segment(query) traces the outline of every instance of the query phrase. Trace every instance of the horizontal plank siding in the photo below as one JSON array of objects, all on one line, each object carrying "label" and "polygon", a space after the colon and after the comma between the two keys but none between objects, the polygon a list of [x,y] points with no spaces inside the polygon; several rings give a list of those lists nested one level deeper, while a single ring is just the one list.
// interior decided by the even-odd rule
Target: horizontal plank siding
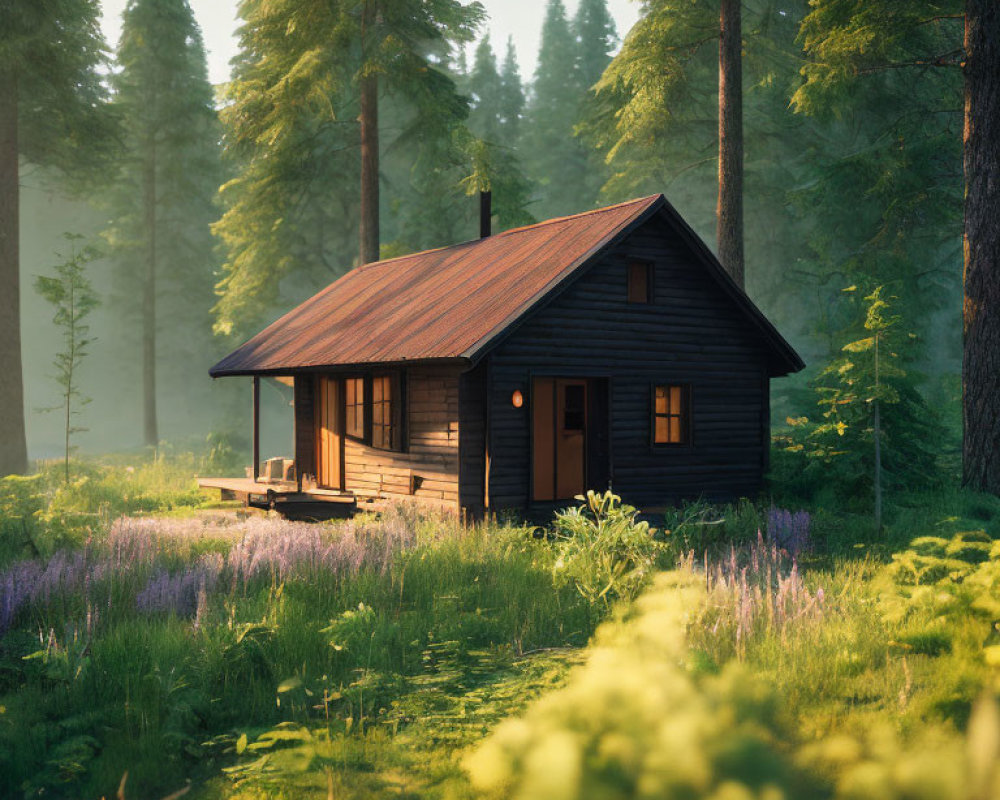
[{"label": "horizontal plank siding", "polygon": [[[411,368],[406,373],[406,423],[407,447],[405,453],[374,448],[349,438],[345,442],[345,488],[361,497],[384,499],[416,499],[455,509],[459,506],[459,369],[448,368]],[[416,488],[412,495],[410,489],[414,484]]]},{"label": "horizontal plank siding", "polygon": [[[521,509],[530,504],[530,388],[532,375],[608,378],[610,389],[610,475],[613,489],[638,506],[662,505],[697,496],[724,500],[757,493],[761,487],[768,443],[767,346],[756,329],[660,219],[653,219],[632,233],[547,306],[534,312],[489,356],[491,376],[490,508]],[[691,385],[691,441],[688,445],[654,446],[651,442],[651,387],[657,383]],[[652,264],[652,303],[630,305],[626,300],[628,265],[638,259]],[[508,400],[517,389],[529,400],[518,410]]]},{"label": "horizontal plank siding", "polygon": [[315,403],[315,375],[301,374],[294,377],[294,437],[296,472],[298,476],[306,475],[315,476],[316,472],[315,451],[316,438]]},{"label": "horizontal plank siding", "polygon": [[459,493],[460,506],[477,518],[485,513],[486,402],[486,363],[482,362],[477,368],[462,374],[459,381],[460,436],[459,443],[460,472]]}]

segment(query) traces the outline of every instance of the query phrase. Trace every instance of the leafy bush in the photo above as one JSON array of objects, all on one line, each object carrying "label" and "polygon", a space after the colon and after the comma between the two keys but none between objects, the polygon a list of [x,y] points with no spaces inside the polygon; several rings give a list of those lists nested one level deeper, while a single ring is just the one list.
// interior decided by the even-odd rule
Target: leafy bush
[{"label": "leafy bush", "polygon": [[571,583],[590,604],[609,604],[612,599],[630,600],[642,589],[664,547],[663,543],[655,539],[648,523],[637,520],[638,510],[621,502],[621,498],[610,491],[601,494],[591,491],[577,499],[586,501],[583,505],[557,512],[554,525],[558,557],[553,568],[558,584]]},{"label": "leafy bush", "polygon": [[533,703],[522,717],[505,721],[463,762],[474,786],[486,797],[523,799],[706,798],[710,800],[795,797],[833,798],[837,800],[965,800],[999,796],[1000,772],[996,743],[1000,728],[996,703],[986,699],[973,715],[967,742],[946,727],[927,726],[914,741],[905,742],[887,726],[856,735],[840,732],[817,737],[803,737],[782,710],[787,707],[769,684],[737,664],[728,664],[718,675],[694,671],[696,659],[687,648],[685,632],[692,611],[706,602],[700,577],[684,571],[659,575],[652,589],[637,600],[634,610],[600,626],[585,663],[571,673],[568,684]]}]

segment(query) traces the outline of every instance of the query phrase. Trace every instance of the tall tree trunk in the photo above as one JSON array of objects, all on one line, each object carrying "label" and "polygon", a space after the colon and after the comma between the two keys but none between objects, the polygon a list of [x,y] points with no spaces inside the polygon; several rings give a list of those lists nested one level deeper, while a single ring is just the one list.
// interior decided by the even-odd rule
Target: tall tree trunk
[{"label": "tall tree trunk", "polygon": [[[379,142],[378,119],[378,78],[374,72],[362,76],[360,86],[361,202],[360,235],[360,260],[362,264],[379,261]],[[368,40],[371,36],[375,21],[375,0],[367,0],[362,11],[362,53],[368,52]],[[365,56],[362,69],[371,69]]]},{"label": "tall tree trunk", "polygon": [[20,324],[19,281],[19,180],[18,93],[16,75],[0,71],[0,288],[0,394],[0,477],[10,474],[26,472],[28,467],[25,428]]},{"label": "tall tree trunk", "polygon": [[144,443],[155,447],[159,443],[156,401],[156,293],[157,261],[156,178],[157,160],[155,131],[148,141],[143,181],[143,197],[146,238],[146,258],[142,308],[143,318],[142,347],[143,369],[143,403]]},{"label": "tall tree trunk", "polygon": [[965,24],[965,105],[964,166],[966,185],[964,242],[965,264],[964,273],[963,444],[963,483],[972,488],[1000,495],[1000,214],[1000,29],[1000,4],[995,0],[967,0]]},{"label": "tall tree trunk", "polygon": [[739,286],[744,287],[743,194],[743,167],[741,13],[740,0],[721,0],[719,60],[719,152],[717,228],[718,259]]}]

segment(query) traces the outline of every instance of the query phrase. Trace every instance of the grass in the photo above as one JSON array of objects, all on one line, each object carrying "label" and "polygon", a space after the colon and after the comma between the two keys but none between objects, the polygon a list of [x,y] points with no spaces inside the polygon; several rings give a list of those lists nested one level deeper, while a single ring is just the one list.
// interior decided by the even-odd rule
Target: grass
[{"label": "grass", "polygon": [[9,630],[1,642],[0,795],[41,791],[54,796],[93,797],[112,794],[125,769],[137,796],[152,796],[216,766],[217,747],[204,744],[230,732],[259,730],[283,723],[311,724],[319,698],[328,698],[323,711],[360,731],[374,728],[438,661],[481,659],[497,664],[538,648],[585,644],[598,616],[571,585],[555,585],[551,549],[524,529],[490,526],[463,528],[453,517],[422,517],[402,509],[397,513],[324,526],[259,519],[226,524],[199,519],[117,520],[106,536],[74,551],[60,551],[31,571],[16,563],[6,571]]},{"label": "grass", "polygon": [[[733,781],[762,797],[771,783],[791,797],[974,797],[942,760],[977,744],[977,704],[985,689],[999,685],[1000,551],[991,541],[1000,523],[1000,500],[957,491],[894,498],[888,529],[877,538],[860,516],[816,505],[790,514],[769,504],[691,505],[646,529],[629,509],[594,495],[587,510],[559,516],[549,537],[515,524],[463,527],[453,518],[407,510],[318,526],[202,511],[203,498],[190,492],[197,458],[183,454],[158,461],[112,459],[78,467],[74,485],[63,487],[49,472],[0,484],[0,796],[111,797],[128,772],[123,796],[157,798],[186,787],[197,798],[368,797],[582,796],[585,784],[592,797],[630,796],[647,783],[664,797],[664,772],[684,756],[702,772],[688,774],[688,796],[738,797]],[[552,744],[566,737],[587,744],[575,762]],[[696,577],[652,573],[681,559]],[[898,777],[908,770],[940,794],[929,794]],[[675,754],[647,774],[657,751]],[[653,581],[648,599],[629,602]],[[743,771],[759,761],[757,778]]]}]

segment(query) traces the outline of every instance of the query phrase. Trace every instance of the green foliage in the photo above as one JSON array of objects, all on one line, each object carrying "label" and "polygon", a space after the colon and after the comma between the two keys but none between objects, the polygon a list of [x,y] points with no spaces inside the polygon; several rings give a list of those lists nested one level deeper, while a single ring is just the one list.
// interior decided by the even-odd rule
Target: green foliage
[{"label": "green foliage", "polygon": [[[721,598],[704,596],[704,577],[683,571],[662,574],[632,608],[599,627],[584,664],[571,672],[566,685],[535,701],[521,717],[503,722],[464,762],[474,786],[486,797],[706,797],[927,798],[967,799],[994,795],[1000,786],[1000,762],[995,744],[1000,722],[996,701],[987,694],[972,709],[965,737],[932,718],[941,716],[941,706],[922,705],[933,675],[943,684],[965,669],[952,661],[936,665],[937,673],[922,668],[927,659],[954,659],[946,634],[925,632],[894,641],[867,634],[877,616],[864,573],[846,566],[844,572],[823,579],[847,581],[826,595],[835,604],[818,617],[802,618],[779,633],[763,625],[752,635],[744,665],[713,663],[710,653],[717,626],[712,620]],[[965,674],[966,691],[980,692],[984,683]],[[920,719],[905,725],[910,714]]]},{"label": "green foliage", "polygon": [[602,603],[607,608],[613,600],[630,600],[642,589],[655,567],[658,555],[664,548],[663,543],[655,539],[647,522],[637,520],[638,510],[622,502],[620,497],[609,491],[602,494],[589,490],[586,496],[576,498],[585,501],[583,505],[557,512],[554,524],[558,557],[553,567],[557,583],[572,584],[591,605]]},{"label": "green foliage", "polygon": [[[97,197],[108,222],[103,232],[112,280],[108,304],[114,313],[116,335],[104,343],[118,361],[140,375],[145,365],[155,370],[155,387],[143,386],[143,411],[156,420],[157,401],[182,417],[196,417],[209,402],[220,402],[201,379],[215,349],[210,345],[212,292],[218,263],[210,225],[217,218],[216,195],[223,178],[219,126],[213,89],[208,79],[202,34],[187,0],[133,0],[124,11],[115,69],[110,81],[114,91],[112,106],[123,127],[123,152],[108,176],[108,187]],[[150,340],[149,349],[135,345]]]},{"label": "green foliage", "polygon": [[700,557],[706,554],[719,555],[726,553],[733,547],[739,547],[755,542],[759,533],[767,528],[760,509],[753,503],[747,500],[725,505],[714,505],[700,500],[683,504],[675,510],[667,512],[664,518],[665,538],[675,558],[681,558],[692,552]]},{"label": "green foliage", "polygon": [[[812,424],[808,418],[790,418],[791,434],[784,442],[789,451],[805,458],[796,462],[803,481],[823,481],[837,499],[870,497],[877,469],[881,469],[887,486],[897,491],[931,487],[938,481],[937,456],[942,440],[940,419],[919,392],[916,376],[908,374],[905,367],[914,357],[915,336],[900,331],[902,316],[891,312],[891,300],[880,286],[864,298],[863,321],[849,334],[852,340],[841,347],[841,353],[824,367],[813,381],[822,420]],[[846,290],[855,303],[856,288]],[[880,460],[876,462],[876,435]]]},{"label": "green foliage", "polygon": [[[334,3],[249,0],[241,5],[240,53],[221,114],[226,152],[238,175],[221,190],[227,210],[214,228],[227,256],[218,288],[215,331],[225,334],[251,330],[281,298],[301,298],[351,268],[356,253],[358,164],[357,85],[362,76],[375,75],[380,85],[382,129],[400,131],[396,141],[383,141],[386,165],[412,193],[402,207],[419,215],[429,206],[458,198],[455,164],[464,154],[456,144],[469,109],[446,70],[453,45],[470,40],[484,13],[478,4],[446,0],[430,4],[415,1],[378,3],[378,23],[362,42],[360,10],[370,0],[346,0]],[[439,226],[448,224],[447,214],[432,215]],[[452,242],[436,240],[434,247]]]},{"label": "green foliage", "polygon": [[18,140],[19,153],[27,162],[53,167],[74,178],[92,178],[108,164],[104,159],[114,153],[116,132],[115,121],[106,106],[107,92],[100,73],[107,65],[106,48],[98,23],[100,8],[96,0],[38,0],[34,2],[6,2],[3,8],[4,25],[0,40],[0,74],[17,85],[17,94],[23,99],[17,108],[20,133]]},{"label": "green foliage", "polygon": [[[427,717],[432,703],[441,717],[456,720],[451,734],[428,722],[419,747],[432,747],[435,736],[459,735],[472,742],[487,719],[496,720],[523,696],[513,687],[483,705],[493,683],[518,679],[521,651],[583,643],[592,629],[593,612],[573,587],[554,585],[552,549],[520,529],[488,527],[465,529],[452,517],[419,515],[411,510],[317,528],[334,548],[342,537],[368,543],[403,533],[417,538],[411,550],[399,551],[381,567],[377,561],[341,572],[309,571],[279,584],[269,571],[248,582],[212,590],[194,620],[140,614],[134,598],[154,573],[149,566],[107,576],[110,604],[73,596],[36,610],[26,636],[16,628],[0,639],[0,705],[15,727],[0,727],[0,791],[11,794],[24,781],[55,796],[109,796],[127,768],[133,796],[167,795],[189,777],[230,767],[239,789],[316,779],[325,792],[326,771],[308,752],[316,746],[339,757],[328,763],[337,781],[378,757],[408,758],[413,748],[387,740]],[[179,520],[150,528],[150,547],[176,570],[194,566],[206,547],[228,549],[238,540],[233,521]],[[41,642],[29,633],[36,623],[46,633]],[[80,736],[91,737],[94,746],[79,750]],[[450,758],[434,750],[440,769]],[[97,531],[90,552],[101,546]],[[55,763],[47,754],[64,753]]]},{"label": "green foliage", "polygon": [[[808,232],[807,271],[818,279],[839,272],[850,282],[861,279],[892,287],[908,320],[922,319],[922,328],[936,331],[922,338],[922,362],[929,373],[959,372],[960,329],[951,322],[961,293],[962,141],[961,57],[963,5],[955,0],[921,0],[901,4],[888,0],[816,0],[802,20],[798,39],[805,57],[800,70],[804,78],[791,97],[793,109],[823,124],[824,146],[814,155],[811,179],[793,194],[796,205],[820,223]],[[841,327],[834,298],[828,294],[820,303],[815,333],[834,335]]]},{"label": "green foliage", "polygon": [[61,331],[64,349],[57,354],[53,363],[56,370],[55,379],[61,389],[62,403],[45,411],[61,411],[64,415],[65,454],[64,459],[66,484],[70,479],[70,455],[76,448],[70,444],[74,434],[88,429],[73,425],[73,417],[82,413],[75,406],[88,404],[91,400],[81,394],[79,387],[80,379],[79,370],[93,340],[86,319],[99,302],[87,273],[87,266],[98,257],[98,252],[91,246],[86,246],[77,251],[75,243],[83,237],[64,233],[71,246],[71,252],[55,269],[55,276],[37,276],[35,284],[36,291],[56,310],[52,321]]},{"label": "green foliage", "polygon": [[613,22],[608,13],[605,0],[584,0],[578,7],[575,20],[568,19],[563,0],[548,0],[531,96],[526,108],[521,148],[527,173],[537,186],[536,214],[541,218],[556,217],[589,209],[598,204],[598,193],[605,179],[605,168],[599,157],[575,135],[576,127],[585,115],[589,99],[589,89],[609,61],[617,40]]}]

